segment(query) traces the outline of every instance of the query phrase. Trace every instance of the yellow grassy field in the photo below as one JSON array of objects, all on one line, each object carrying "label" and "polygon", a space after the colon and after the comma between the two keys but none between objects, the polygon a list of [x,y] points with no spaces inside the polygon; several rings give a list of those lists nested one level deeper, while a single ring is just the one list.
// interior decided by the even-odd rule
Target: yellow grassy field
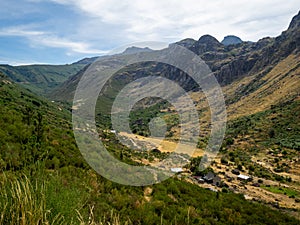
[{"label": "yellow grassy field", "polygon": [[[177,142],[169,140],[157,138],[149,137],[145,137],[133,134],[129,134],[124,132],[122,132],[118,135],[129,138],[135,142],[140,143],[138,142],[143,142],[144,145],[149,147],[154,145],[156,148],[162,152],[172,152],[176,151],[177,153],[181,153],[188,154],[194,157],[201,156],[203,155],[203,150],[198,148],[194,148],[194,147],[187,143],[184,143],[179,145]],[[178,148],[177,150],[175,149]]]}]

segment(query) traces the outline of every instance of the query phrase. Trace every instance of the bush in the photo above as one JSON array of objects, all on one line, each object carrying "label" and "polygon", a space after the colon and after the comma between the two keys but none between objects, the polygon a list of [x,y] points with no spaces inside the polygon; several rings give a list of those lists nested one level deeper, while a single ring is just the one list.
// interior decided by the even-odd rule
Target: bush
[{"label": "bush", "polygon": [[233,145],[234,143],[234,139],[232,138],[227,138],[225,142],[227,146]]},{"label": "bush", "polygon": [[223,194],[224,193],[228,193],[228,189],[224,187],[222,189]]},{"label": "bush", "polygon": [[268,133],[268,134],[270,138],[274,138],[275,136],[275,130],[271,128]]},{"label": "bush", "polygon": [[227,165],[228,164],[228,160],[224,157],[221,158],[221,163]]}]

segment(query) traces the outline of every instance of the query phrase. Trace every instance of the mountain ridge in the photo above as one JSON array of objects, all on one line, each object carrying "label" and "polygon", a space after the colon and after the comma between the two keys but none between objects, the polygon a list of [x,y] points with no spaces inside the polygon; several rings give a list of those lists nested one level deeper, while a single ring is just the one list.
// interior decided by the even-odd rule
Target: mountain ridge
[{"label": "mountain ridge", "polygon": [[[275,38],[263,38],[256,42],[243,42],[238,44],[225,46],[216,39],[210,35],[203,35],[198,41],[188,38],[175,43],[186,47],[200,56],[209,66],[217,79],[222,86],[228,85],[237,80],[243,79],[244,77],[256,75],[257,73],[258,79],[262,79],[277,63],[290,55],[295,50],[299,49],[298,45],[292,43],[299,43],[293,39],[299,36],[299,31],[296,25],[292,25],[291,28],[284,32],[279,36]],[[192,81],[180,72],[173,69],[169,69],[169,73],[174,75],[168,78],[177,80],[181,80],[181,85],[185,86],[187,82],[193,85]],[[72,82],[70,93],[74,93],[74,82],[78,83],[80,77],[78,74],[74,76],[78,79],[70,79]],[[60,100],[63,100],[63,94],[59,93],[59,86],[51,96],[54,97],[59,96]],[[61,85],[64,93],[68,91],[68,80],[65,83]],[[158,73],[162,66],[158,66],[157,69],[152,68],[153,74]],[[299,15],[294,17],[293,21],[298,21]],[[167,70],[163,70],[163,74],[168,74]],[[299,24],[295,22],[291,22],[291,24]],[[72,99],[69,95],[68,100]]]},{"label": "mountain ridge", "polygon": [[238,37],[234,35],[227,35],[229,36],[225,36],[224,38],[221,42],[222,44],[226,46],[234,44],[241,44],[243,41]]}]

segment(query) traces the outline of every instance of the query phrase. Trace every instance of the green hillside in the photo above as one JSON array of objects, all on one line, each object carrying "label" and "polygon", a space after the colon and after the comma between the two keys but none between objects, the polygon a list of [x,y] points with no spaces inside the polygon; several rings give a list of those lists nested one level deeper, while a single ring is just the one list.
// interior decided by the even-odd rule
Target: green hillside
[{"label": "green hillside", "polygon": [[[1,75],[0,84],[0,99],[1,111],[0,124],[1,128],[0,137],[1,174],[0,179],[1,190],[0,199],[0,224],[275,224],[298,224],[298,220],[281,212],[260,204],[246,201],[243,196],[231,193],[216,193],[185,181],[184,176],[180,179],[172,178],[160,184],[147,187],[129,187],[113,183],[96,174],[83,160],[73,138],[70,121],[70,112],[62,106],[39,97],[28,91]],[[140,153],[135,153],[117,143],[113,135],[107,133],[107,143],[108,147],[113,154],[129,163],[133,163],[132,158],[141,157]]]},{"label": "green hillside", "polygon": [[60,165],[66,165],[79,163],[83,164],[72,135],[70,120],[70,112],[66,110],[58,104],[52,103],[45,99],[37,96],[31,92],[16,84],[1,75],[0,88],[0,96],[1,112],[0,123],[2,128],[0,132],[1,164],[1,169],[20,170],[38,160],[42,160],[50,164],[56,161]]},{"label": "green hillside", "polygon": [[50,92],[60,84],[65,81],[71,76],[75,74],[86,65],[78,63],[79,64],[63,65],[40,65],[18,66],[0,65],[0,71],[7,76],[12,80],[17,83],[18,83],[27,88],[38,94],[46,95]]},{"label": "green hillside", "polygon": [[[130,115],[130,127],[134,134],[119,134],[123,137],[130,139],[133,144],[151,141],[150,145],[145,145],[139,150],[132,149],[121,144],[111,130],[110,109],[118,92],[127,84],[139,78],[153,75],[167,78],[176,82],[189,93],[198,110],[201,128],[196,153],[187,165],[182,168],[183,172],[161,183],[145,187],[124,186],[106,179],[95,172],[84,160],[76,144],[72,128],[70,106],[77,84],[88,67],[96,58],[87,58],[71,65],[53,66],[49,65],[15,66],[0,65],[0,224],[22,224],[26,225],[39,224],[120,225],[155,224],[239,224],[299,224],[300,202],[300,69],[300,12],[292,21],[288,29],[276,38],[264,38],[256,42],[241,42],[225,45],[210,35],[204,35],[198,40],[186,39],[177,43],[186,47],[201,57],[211,68],[222,87],[228,116],[226,134],[219,153],[208,169],[202,171],[199,166],[200,160],[207,161],[211,154],[204,152],[211,129],[209,104],[193,80],[181,71],[164,64],[149,62],[131,65],[121,70],[106,83],[96,105],[96,120],[99,137],[112,156],[123,162],[132,165],[152,165],[172,154],[171,146],[178,143],[181,126],[178,115],[174,107],[158,98],[144,99],[135,105]],[[148,126],[154,117],[164,118],[166,125],[166,143],[160,142],[160,138],[150,137],[151,131]],[[117,66],[120,54],[101,58],[109,65]],[[105,169],[112,170],[115,165],[108,165]],[[174,155],[185,159],[183,153]],[[169,170],[174,164],[164,165]],[[156,145],[164,144],[163,149]]]}]

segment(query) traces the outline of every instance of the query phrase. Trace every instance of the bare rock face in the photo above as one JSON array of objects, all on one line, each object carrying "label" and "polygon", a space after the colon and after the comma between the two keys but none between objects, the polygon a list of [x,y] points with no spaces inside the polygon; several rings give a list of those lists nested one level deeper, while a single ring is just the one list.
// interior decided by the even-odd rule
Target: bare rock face
[{"label": "bare rock face", "polygon": [[296,28],[298,28],[299,30],[300,24],[300,10],[299,13],[295,16],[293,18],[290,24],[288,29],[290,30]]},{"label": "bare rock face", "polygon": [[189,38],[187,38],[182,40],[178,42],[175,43],[181,46],[185,47],[189,49],[195,44],[196,40]]},{"label": "bare rock face", "polygon": [[[291,54],[296,53],[300,51],[300,12],[292,20],[288,29],[279,36],[275,38],[265,37],[256,42],[246,42],[235,36],[226,36],[221,44],[217,39],[210,35],[205,35],[196,40],[189,38],[180,41],[176,43],[189,49],[201,57],[210,68],[221,85],[227,85],[246,76],[257,75],[259,80],[273,68],[277,63]],[[159,63],[151,63],[136,65],[133,67],[128,67],[126,73],[120,74],[116,76],[117,82],[125,83],[144,76],[151,76],[159,75],[178,82],[185,90],[192,90],[197,89],[195,83],[187,74],[175,68]],[[80,71],[73,79],[70,79],[58,89],[58,93],[62,93],[62,89],[71,93],[84,71]],[[56,96],[67,96],[64,94],[56,94]]]},{"label": "bare rock face", "polygon": [[201,37],[200,38],[199,40],[195,42],[193,46],[191,46],[190,50],[191,50],[197,54],[200,55],[206,52],[212,52],[217,51],[223,48],[222,44],[215,38],[213,36],[209,35],[205,35]]},{"label": "bare rock face", "polygon": [[223,41],[221,43],[226,46],[231,45],[241,44],[243,41],[238,37],[233,35],[229,35],[225,37],[224,37]]}]

